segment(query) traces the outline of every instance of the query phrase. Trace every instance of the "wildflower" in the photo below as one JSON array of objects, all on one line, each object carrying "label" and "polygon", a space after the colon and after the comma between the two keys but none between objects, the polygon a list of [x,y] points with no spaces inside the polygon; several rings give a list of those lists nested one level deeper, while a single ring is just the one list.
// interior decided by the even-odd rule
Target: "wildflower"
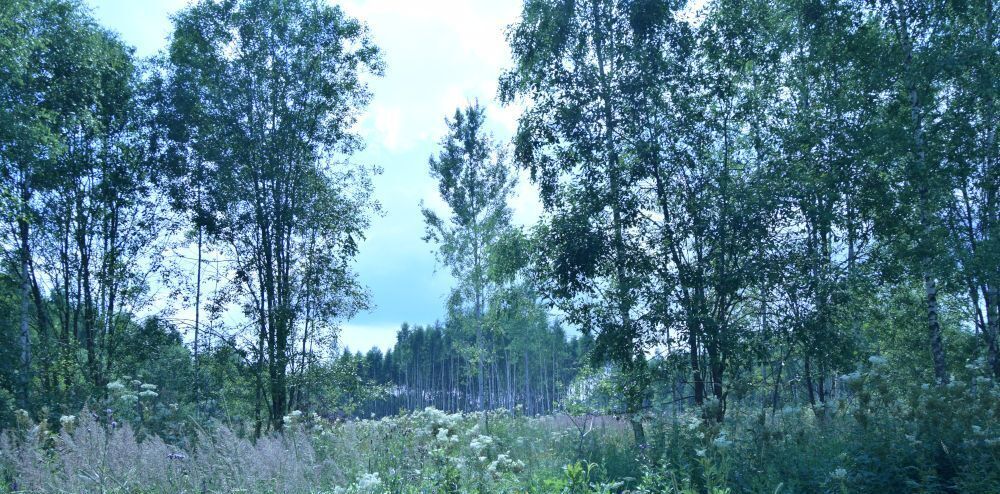
[{"label": "wildflower", "polygon": [[470,442],[470,447],[477,453],[487,448],[492,444],[493,440],[490,436],[483,435],[479,435]]},{"label": "wildflower", "polygon": [[60,423],[64,428],[74,426],[76,419],[75,415],[64,415],[60,417]]},{"label": "wildflower", "polygon": [[704,457],[706,453],[706,449],[696,449],[695,452],[698,457]]},{"label": "wildflower", "polygon": [[837,480],[843,480],[847,477],[847,473],[846,469],[842,468],[836,468],[830,475],[832,479]]},{"label": "wildflower", "polygon": [[885,357],[878,355],[873,355],[868,358],[869,363],[874,366],[881,366],[887,364],[887,360]]},{"label": "wildflower", "polygon": [[158,387],[154,384],[148,383],[144,383],[139,387],[143,390],[151,391],[155,391]]},{"label": "wildflower", "polygon": [[298,410],[294,410],[287,415],[283,416],[282,421],[285,425],[290,425],[297,422],[302,416],[302,412]]},{"label": "wildflower", "polygon": [[367,473],[362,476],[357,482],[357,487],[362,490],[371,490],[376,488],[381,485],[381,480],[377,472],[373,473]]},{"label": "wildflower", "polygon": [[436,436],[437,440],[442,441],[448,441],[449,437],[449,430],[446,428],[440,428]]},{"label": "wildflower", "polygon": [[508,453],[498,454],[496,459],[487,466],[487,472],[493,475],[502,472],[509,472],[507,471],[516,472],[522,470],[524,466],[523,462],[513,460]]},{"label": "wildflower", "polygon": [[183,460],[187,458],[183,453],[177,452],[172,452],[167,455],[167,459],[170,460]]},{"label": "wildflower", "polygon": [[695,416],[692,416],[689,420],[687,426],[689,430],[694,430],[698,428],[701,424],[702,423],[701,419]]},{"label": "wildflower", "polygon": [[154,391],[150,390],[144,390],[138,393],[139,397],[150,398],[154,398],[158,396],[158,395],[159,394]]},{"label": "wildflower", "polygon": [[714,439],[713,443],[716,447],[721,448],[726,448],[732,445],[734,443],[727,439],[724,433],[718,436],[718,437]]},{"label": "wildflower", "polygon": [[117,380],[109,383],[106,386],[109,391],[116,392],[122,392],[125,388],[124,384]]}]

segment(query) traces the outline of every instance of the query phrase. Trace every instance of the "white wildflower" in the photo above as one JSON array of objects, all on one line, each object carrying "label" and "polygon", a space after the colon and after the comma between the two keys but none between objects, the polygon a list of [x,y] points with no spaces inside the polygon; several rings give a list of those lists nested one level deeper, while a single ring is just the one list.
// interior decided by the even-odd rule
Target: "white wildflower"
[{"label": "white wildflower", "polygon": [[887,359],[880,355],[873,355],[868,358],[869,363],[875,366],[881,366],[887,364]]},{"label": "white wildflower", "polygon": [[729,441],[724,432],[714,439],[713,443],[716,447],[721,448],[726,448],[732,445],[734,443],[730,439]]},{"label": "white wildflower", "polygon": [[848,473],[846,469],[842,468],[836,468],[830,475],[832,479],[837,480],[842,480],[846,479]]},{"label": "white wildflower", "polygon": [[477,453],[478,453],[487,448],[493,443],[493,439],[489,436],[485,435],[479,435],[470,442],[470,448]]},{"label": "white wildflower", "polygon": [[380,486],[382,482],[377,472],[373,473],[367,473],[357,480],[357,487],[361,490],[372,490]]},{"label": "white wildflower", "polygon": [[692,416],[688,421],[688,422],[687,426],[689,430],[694,430],[701,426],[702,422],[702,420],[696,416]]},{"label": "white wildflower", "polygon": [[287,415],[283,416],[282,421],[285,425],[290,425],[298,422],[302,416],[302,412],[299,410],[294,410]]},{"label": "white wildflower", "polygon": [[106,386],[109,391],[116,392],[122,392],[125,388],[124,384],[117,380],[109,383]]},{"label": "white wildflower", "polygon": [[444,442],[448,441],[449,439],[449,430],[446,428],[442,428],[440,429],[439,429],[436,436],[437,440]]}]

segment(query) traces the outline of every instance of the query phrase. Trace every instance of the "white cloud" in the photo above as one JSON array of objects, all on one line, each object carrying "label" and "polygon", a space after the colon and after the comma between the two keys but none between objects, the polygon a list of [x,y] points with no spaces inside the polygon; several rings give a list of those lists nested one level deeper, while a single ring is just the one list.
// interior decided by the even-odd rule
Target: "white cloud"
[{"label": "white cloud", "polygon": [[361,351],[365,352],[373,347],[377,347],[384,351],[393,347],[396,341],[396,334],[399,328],[399,325],[355,325],[349,324],[343,326],[339,338],[339,344],[340,348],[348,348],[353,352]]},{"label": "white cloud", "polygon": [[394,107],[379,106],[372,110],[374,128],[381,140],[383,146],[390,151],[397,151],[401,149],[403,143],[401,141],[402,113],[398,108]]},{"label": "white cloud", "polygon": [[514,196],[510,202],[511,207],[513,211],[513,218],[514,223],[524,226],[529,226],[535,224],[538,220],[542,212],[542,205],[536,188],[530,181],[530,177],[528,172],[524,170],[518,170],[518,182],[514,192]]}]

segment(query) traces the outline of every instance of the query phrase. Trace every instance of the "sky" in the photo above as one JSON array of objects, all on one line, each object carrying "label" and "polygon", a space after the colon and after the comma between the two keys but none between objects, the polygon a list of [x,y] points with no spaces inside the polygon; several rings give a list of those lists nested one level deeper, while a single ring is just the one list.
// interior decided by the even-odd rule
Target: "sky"
[{"label": "sky", "polygon": [[[452,282],[446,270],[435,261],[433,246],[422,241],[424,230],[420,202],[440,210],[443,206],[434,181],[429,175],[428,161],[446,130],[444,118],[453,114],[456,108],[477,100],[487,108],[488,126],[499,142],[509,142],[521,109],[500,106],[496,99],[498,77],[511,61],[503,32],[517,19],[522,4],[520,0],[346,0],[339,3],[347,13],[366,23],[376,44],[381,48],[386,66],[385,76],[369,83],[374,96],[358,127],[368,146],[353,159],[361,164],[381,166],[383,173],[374,180],[376,198],[385,212],[374,220],[355,264],[359,277],[371,292],[374,308],[344,323],[340,343],[354,350],[392,347],[400,323],[430,324],[444,317],[444,302]],[[86,0],[98,22],[119,33],[123,41],[133,46],[140,57],[150,56],[165,48],[171,31],[170,16],[190,2],[186,0]],[[533,224],[540,212],[539,198],[526,177],[521,176],[512,205],[516,224]]]}]

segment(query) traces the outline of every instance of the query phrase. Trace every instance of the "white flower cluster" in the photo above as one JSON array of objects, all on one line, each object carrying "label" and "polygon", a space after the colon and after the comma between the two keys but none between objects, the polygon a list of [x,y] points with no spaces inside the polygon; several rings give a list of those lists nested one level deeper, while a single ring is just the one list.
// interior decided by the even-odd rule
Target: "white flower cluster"
[{"label": "white flower cluster", "polygon": [[473,439],[470,443],[470,448],[477,454],[479,454],[490,446],[493,442],[492,437],[485,435],[479,435]]},{"label": "white flower cluster", "polygon": [[436,436],[435,436],[438,441],[444,443],[456,443],[459,439],[457,435],[452,433],[450,429],[443,427],[441,427],[437,432]]},{"label": "white flower cluster", "polygon": [[295,424],[299,422],[303,415],[300,410],[293,410],[287,415],[283,416],[282,421],[286,426]]},{"label": "white flower cluster", "polygon": [[417,411],[410,416],[415,422],[423,426],[416,430],[420,435],[435,436],[440,437],[441,429],[454,430],[462,418],[462,414],[450,414],[432,407],[428,407],[423,410]]},{"label": "white flower cluster", "polygon": [[383,492],[380,488],[383,483],[377,472],[373,473],[366,473],[360,477],[355,483],[346,488],[338,486],[331,491],[331,494],[373,494]]},{"label": "white flower cluster", "polygon": [[378,473],[365,473],[356,483],[357,488],[361,491],[372,491],[378,488],[382,483]]},{"label": "white flower cluster", "polygon": [[687,419],[687,426],[688,430],[695,430],[699,428],[702,424],[702,419],[695,415],[690,415]]},{"label": "white flower cluster", "polygon": [[713,444],[718,448],[722,449],[730,446],[734,443],[727,438],[725,432],[721,432],[713,441]]},{"label": "white flower cluster", "polygon": [[496,459],[487,466],[487,472],[494,476],[504,472],[512,472],[516,473],[522,471],[525,465],[522,461],[513,459],[506,453],[504,454],[499,454]]}]

